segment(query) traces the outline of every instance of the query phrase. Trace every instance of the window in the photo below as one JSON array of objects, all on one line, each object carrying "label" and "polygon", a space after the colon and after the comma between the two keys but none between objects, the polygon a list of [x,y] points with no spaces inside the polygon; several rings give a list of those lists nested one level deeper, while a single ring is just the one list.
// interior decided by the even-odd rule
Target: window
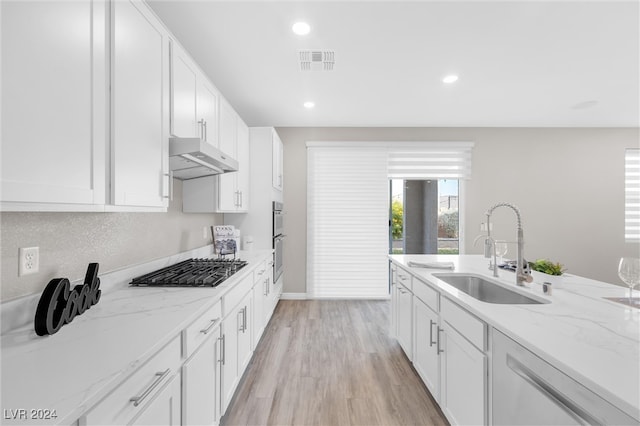
[{"label": "window", "polygon": [[[313,298],[388,298],[389,209],[390,203],[389,178],[413,182],[432,182],[442,188],[452,183],[470,177],[471,153],[472,143],[456,142],[307,142],[307,294]],[[436,219],[434,233],[438,233],[437,215],[440,210],[443,216],[457,208],[458,193],[442,193],[431,197]]]},{"label": "window", "polygon": [[630,242],[636,242],[640,241],[640,149],[626,149],[625,152],[625,241]]},{"label": "window", "polygon": [[459,181],[455,179],[423,180],[413,180],[391,179],[391,238],[390,253],[397,254],[459,254],[460,247],[459,216]]}]

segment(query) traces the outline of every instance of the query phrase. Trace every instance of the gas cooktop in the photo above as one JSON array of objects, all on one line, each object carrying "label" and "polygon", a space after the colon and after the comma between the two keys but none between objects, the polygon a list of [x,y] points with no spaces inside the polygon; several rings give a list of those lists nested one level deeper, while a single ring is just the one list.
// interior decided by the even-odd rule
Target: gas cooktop
[{"label": "gas cooktop", "polygon": [[248,262],[238,259],[229,259],[216,258],[212,259],[189,259],[176,264],[138,277],[133,279],[130,284],[132,286],[160,286],[183,287],[214,287],[219,285],[226,279],[245,266]]}]

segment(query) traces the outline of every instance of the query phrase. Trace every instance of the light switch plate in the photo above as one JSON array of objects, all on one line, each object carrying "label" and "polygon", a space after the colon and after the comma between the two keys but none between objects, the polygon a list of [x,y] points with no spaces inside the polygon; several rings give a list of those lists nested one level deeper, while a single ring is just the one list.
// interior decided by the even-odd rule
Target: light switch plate
[{"label": "light switch plate", "polygon": [[20,276],[37,273],[39,270],[39,247],[29,247],[25,248],[19,248],[19,268],[18,275]]}]

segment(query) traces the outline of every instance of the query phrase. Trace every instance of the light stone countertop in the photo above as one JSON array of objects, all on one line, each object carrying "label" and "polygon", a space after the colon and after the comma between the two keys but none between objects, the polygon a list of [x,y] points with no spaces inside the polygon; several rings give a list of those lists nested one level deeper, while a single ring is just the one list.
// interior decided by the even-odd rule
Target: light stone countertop
[{"label": "light stone countertop", "polygon": [[[504,333],[549,363],[592,390],[640,422],[640,310],[604,299],[602,297],[627,297],[630,289],[626,288],[565,273],[562,288],[554,288],[551,296],[543,295],[541,285],[535,283],[527,284],[528,288],[516,288],[552,302],[547,304],[513,305],[484,303],[433,276],[434,273],[458,272],[477,273],[515,287],[515,277],[513,272],[499,270],[500,278],[493,278],[486,259],[480,255],[390,255],[390,259],[396,264],[408,270],[440,291],[442,295],[461,305],[488,324]],[[455,262],[455,271],[408,267],[409,261],[422,262]]]},{"label": "light stone countertop", "polygon": [[[257,263],[269,257],[272,250],[257,250],[250,252],[241,252],[239,257],[250,263],[216,288],[136,287],[127,286],[131,278],[173,264],[182,259],[174,257],[166,259],[160,266],[155,261],[153,266],[139,267],[117,272],[117,281],[104,288],[100,301],[52,336],[39,337],[35,333],[32,322],[4,333],[1,340],[2,406],[2,424],[50,424],[52,420],[10,420],[6,418],[6,410],[35,409],[56,410],[56,424],[71,424],[98,402],[187,326],[201,315],[227,292],[252,272]],[[197,255],[191,257],[213,257]]]}]

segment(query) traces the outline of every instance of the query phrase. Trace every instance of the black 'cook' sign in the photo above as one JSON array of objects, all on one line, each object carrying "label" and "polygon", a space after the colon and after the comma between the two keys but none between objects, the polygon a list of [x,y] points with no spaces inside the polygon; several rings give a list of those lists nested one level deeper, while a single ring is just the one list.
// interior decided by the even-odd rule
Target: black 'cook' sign
[{"label": "black 'cook' sign", "polygon": [[99,288],[100,280],[97,276],[99,263],[90,263],[85,276],[84,284],[75,286],[72,291],[69,280],[65,278],[57,278],[50,281],[43,292],[37,307],[35,317],[35,333],[40,336],[55,334],[64,325],[72,321],[76,316],[80,315],[100,300],[101,292]]}]

